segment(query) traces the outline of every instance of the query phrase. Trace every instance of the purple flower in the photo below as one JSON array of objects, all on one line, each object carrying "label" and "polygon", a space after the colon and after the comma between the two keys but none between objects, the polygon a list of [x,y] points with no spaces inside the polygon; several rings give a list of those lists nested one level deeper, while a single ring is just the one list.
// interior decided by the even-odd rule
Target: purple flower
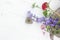
[{"label": "purple flower", "polygon": [[54,19],[51,17],[45,21],[45,24],[51,26],[55,26],[57,24],[58,20],[57,18],[55,19]]},{"label": "purple flower", "polygon": [[27,17],[32,18],[33,15],[30,10],[29,12],[28,10],[27,14],[28,12]]},{"label": "purple flower", "polygon": [[36,22],[38,22],[39,23],[44,21],[45,19],[45,17],[40,17],[42,18],[36,18]]},{"label": "purple flower", "polygon": [[56,24],[50,24],[51,28],[52,27],[56,26]]},{"label": "purple flower", "polygon": [[45,25],[49,25],[50,24],[50,20],[46,20]]}]

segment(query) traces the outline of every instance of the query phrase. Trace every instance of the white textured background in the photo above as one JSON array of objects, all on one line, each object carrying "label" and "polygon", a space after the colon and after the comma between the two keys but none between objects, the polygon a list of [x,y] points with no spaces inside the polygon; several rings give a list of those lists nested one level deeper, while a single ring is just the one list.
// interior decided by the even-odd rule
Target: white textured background
[{"label": "white textured background", "polygon": [[[49,38],[49,33],[46,32],[46,35],[45,36],[42,34],[42,31],[40,30],[40,24],[37,23],[34,23],[29,25],[25,23],[25,18],[26,18],[26,15],[27,13],[26,13],[28,10],[35,10],[34,12],[36,11],[36,9],[31,9],[31,5],[32,3],[36,2],[36,3],[41,6],[42,3],[45,1],[49,2],[49,0],[0,0],[0,40],[50,40],[50,38]],[[51,4],[50,4],[52,9],[55,9],[57,8],[60,7],[60,4],[59,3],[60,3],[60,1],[59,0],[52,0]],[[54,37],[54,40],[60,40],[59,38],[56,37]],[[37,9],[38,10],[38,9]],[[37,15],[38,15],[38,14]],[[40,15],[41,16],[41,15]]]}]

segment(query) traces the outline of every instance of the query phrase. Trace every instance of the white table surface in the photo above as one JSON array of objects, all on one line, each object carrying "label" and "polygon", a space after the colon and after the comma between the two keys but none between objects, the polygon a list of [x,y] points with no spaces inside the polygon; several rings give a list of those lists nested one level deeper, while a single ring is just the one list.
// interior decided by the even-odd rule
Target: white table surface
[{"label": "white table surface", "polygon": [[[37,23],[34,23],[29,25],[25,23],[26,13],[28,10],[33,10],[31,9],[31,4],[35,2],[41,6],[41,3],[43,3],[44,1],[47,1],[48,2],[49,0],[0,0],[0,40],[50,40],[50,38],[49,38],[49,33],[46,32],[46,34],[44,35],[42,33],[41,29],[40,29],[40,24]],[[58,5],[60,1],[57,1],[55,0],[54,2],[52,1],[52,3],[50,4],[52,8],[52,9],[56,9],[57,7],[60,7],[60,5],[59,6]],[[60,38],[54,37],[54,40],[60,40]],[[56,2],[58,2],[57,4]],[[52,4],[52,3],[54,3]],[[54,6],[53,5],[54,5]],[[53,6],[53,7],[52,6]],[[38,14],[37,14],[38,15]],[[41,16],[41,15],[40,15]]]}]

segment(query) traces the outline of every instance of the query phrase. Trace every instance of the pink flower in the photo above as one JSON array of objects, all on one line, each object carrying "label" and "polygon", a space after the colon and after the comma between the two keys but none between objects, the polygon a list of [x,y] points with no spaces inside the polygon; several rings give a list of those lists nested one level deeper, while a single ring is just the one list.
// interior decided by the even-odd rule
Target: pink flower
[{"label": "pink flower", "polygon": [[46,26],[43,24],[41,26],[42,31],[43,30],[44,30]]},{"label": "pink flower", "polygon": [[42,24],[41,27],[43,35],[45,35],[45,33],[46,29],[45,31],[46,25]]}]

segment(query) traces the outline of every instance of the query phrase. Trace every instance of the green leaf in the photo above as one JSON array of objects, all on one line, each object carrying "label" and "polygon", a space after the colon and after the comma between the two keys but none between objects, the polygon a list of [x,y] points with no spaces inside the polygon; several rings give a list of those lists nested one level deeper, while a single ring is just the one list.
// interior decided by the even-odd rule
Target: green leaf
[{"label": "green leaf", "polygon": [[43,13],[44,16],[47,17],[47,10],[44,10]]},{"label": "green leaf", "polygon": [[60,29],[58,30],[54,30],[54,34],[56,34],[60,33]]},{"label": "green leaf", "polygon": [[59,30],[55,30],[55,34],[58,34],[60,31]]},{"label": "green leaf", "polygon": [[36,6],[37,8],[41,8],[37,5]]},{"label": "green leaf", "polygon": [[56,34],[56,29],[52,28],[55,30],[52,31],[55,31],[51,33]]},{"label": "green leaf", "polygon": [[48,31],[50,30],[50,26],[45,27],[47,28],[47,32]]},{"label": "green leaf", "polygon": [[57,24],[58,24],[59,26],[60,22],[59,20]]},{"label": "green leaf", "polygon": [[56,34],[60,33],[60,29],[58,30],[55,29],[57,28],[52,28],[52,33],[54,34]]},{"label": "green leaf", "polygon": [[36,3],[33,3],[32,6],[32,8],[34,8]]}]

